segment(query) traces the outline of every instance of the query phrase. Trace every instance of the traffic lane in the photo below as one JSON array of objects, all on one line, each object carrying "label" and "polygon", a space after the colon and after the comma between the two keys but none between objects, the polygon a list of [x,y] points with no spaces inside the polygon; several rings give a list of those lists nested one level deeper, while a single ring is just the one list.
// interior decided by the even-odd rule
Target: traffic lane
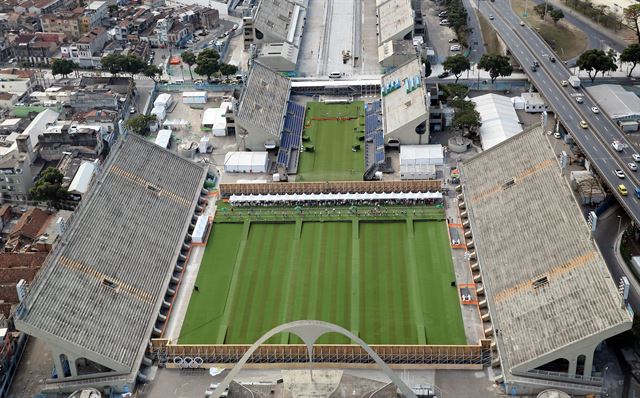
[{"label": "traffic lane", "polygon": [[[634,148],[626,138],[608,118],[599,116],[590,111],[591,107],[596,106],[595,102],[590,99],[585,93],[574,90],[577,95],[579,92],[583,99],[588,99],[589,111],[578,108],[576,116],[569,112],[566,114],[564,119],[566,123],[574,123],[579,116],[590,125],[590,128],[595,129],[595,134],[601,132],[602,139],[608,141],[608,144],[615,140],[619,140],[631,148]],[[536,59],[536,55],[532,50],[529,58],[523,48],[525,44],[519,45],[520,38],[515,31],[519,25],[515,27],[508,24],[503,15],[500,13],[501,18],[495,19],[492,21],[496,25],[502,25],[502,35],[505,42],[511,41],[510,48],[517,48],[514,55],[520,55],[530,63],[533,63],[532,59]],[[539,69],[544,70],[551,69],[551,73],[554,69],[560,74],[569,72],[563,63],[552,63],[550,62]],[[630,173],[634,172],[628,167],[628,163],[632,161],[630,154],[627,157],[617,153],[613,156],[620,158],[622,164],[620,168]],[[539,72],[531,72],[531,78],[534,83],[539,89],[547,85],[547,80],[543,77],[538,79],[534,76]],[[539,44],[535,46],[540,51],[547,46],[539,45],[542,40],[536,34],[530,44]],[[565,94],[562,91],[559,95],[553,97],[557,100]],[[551,86],[557,86],[553,81]],[[630,179],[637,179],[633,175]],[[507,14],[513,14],[513,12],[507,12]],[[556,80],[556,77],[550,80]]]},{"label": "traffic lane", "polygon": [[[510,27],[515,31],[519,26],[520,20],[508,4],[493,3],[490,6],[500,11],[499,15],[506,21],[510,22]],[[606,117],[603,117],[601,128],[606,128],[608,134],[612,134],[611,138],[621,141],[631,148],[632,146],[626,137],[617,127],[613,122]],[[553,54],[553,50],[536,33],[531,31],[532,38],[528,42],[541,57],[546,51],[550,54]],[[550,63],[550,62],[542,67],[550,69],[555,73],[558,80],[565,80],[562,76],[569,76],[572,74],[563,62]],[[592,124],[597,125],[600,121],[596,118],[582,112],[582,116],[590,120]],[[584,92],[583,98],[590,98],[589,94]],[[592,106],[596,106],[594,100]]]}]

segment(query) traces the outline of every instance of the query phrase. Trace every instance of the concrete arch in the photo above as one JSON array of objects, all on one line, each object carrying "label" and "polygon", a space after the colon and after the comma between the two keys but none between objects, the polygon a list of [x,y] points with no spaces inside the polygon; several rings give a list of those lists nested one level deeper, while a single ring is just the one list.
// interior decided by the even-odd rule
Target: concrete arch
[{"label": "concrete arch", "polygon": [[307,347],[310,364],[312,361],[312,356],[313,346],[319,337],[327,333],[332,332],[339,333],[355,342],[363,348],[375,362],[379,365],[381,369],[401,391],[405,397],[416,398],[416,396],[413,392],[384,361],[380,358],[376,352],[372,349],[361,339],[349,331],[337,325],[323,321],[311,320],[301,320],[287,323],[277,326],[266,333],[255,342],[247,351],[236,365],[227,375],[214,392],[212,396],[215,398],[219,398],[259,346],[278,333],[289,332],[294,334],[301,338]]}]

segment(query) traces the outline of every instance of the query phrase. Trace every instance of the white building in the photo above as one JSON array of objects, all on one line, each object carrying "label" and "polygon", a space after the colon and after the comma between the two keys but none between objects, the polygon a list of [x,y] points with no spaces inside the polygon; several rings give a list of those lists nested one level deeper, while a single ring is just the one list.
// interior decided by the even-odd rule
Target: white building
[{"label": "white building", "polygon": [[382,88],[383,118],[385,142],[389,146],[424,144],[429,143],[428,119],[429,115],[427,95],[424,85],[421,66],[419,60],[415,59],[408,62],[391,72],[384,75],[381,82]]},{"label": "white building", "polygon": [[524,104],[523,108],[525,112],[532,113],[540,113],[549,109],[548,105],[540,93],[535,92],[531,93],[525,92],[521,94]]},{"label": "white building", "polygon": [[495,94],[485,94],[471,99],[476,105],[476,109],[480,116],[481,121],[480,134],[483,149],[486,150],[522,132],[523,130],[511,101],[508,97],[502,96]]},{"label": "white building", "polygon": [[276,71],[295,71],[299,51],[297,47],[290,43],[286,42],[281,42],[279,43],[266,43],[261,46],[258,51],[258,59],[265,65]]},{"label": "white building", "polygon": [[622,85],[606,84],[592,86],[586,88],[587,92],[592,96],[604,112],[617,123],[632,122],[636,122],[635,129],[625,131],[633,131],[637,130],[637,122],[640,121],[640,99],[633,91],[627,91]]},{"label": "white building", "polygon": [[204,104],[207,102],[208,98],[208,93],[205,91],[199,91],[195,92],[184,92],[182,96],[183,102],[185,104]]},{"label": "white building", "polygon": [[172,134],[172,130],[166,129],[162,129],[160,130],[159,130],[155,140],[155,144],[165,149],[167,149],[169,146],[171,140]]},{"label": "white building", "polygon": [[224,166],[225,173],[267,173],[269,164],[268,152],[229,152],[225,155]]},{"label": "white building", "polygon": [[96,164],[93,162],[85,161],[82,162],[68,188],[68,191],[73,194],[82,195],[87,193],[89,189],[91,182],[96,170]]},{"label": "white building", "polygon": [[378,44],[379,46],[388,41],[394,40],[411,39],[414,25],[414,13],[411,4],[411,0],[376,0],[378,24]]}]

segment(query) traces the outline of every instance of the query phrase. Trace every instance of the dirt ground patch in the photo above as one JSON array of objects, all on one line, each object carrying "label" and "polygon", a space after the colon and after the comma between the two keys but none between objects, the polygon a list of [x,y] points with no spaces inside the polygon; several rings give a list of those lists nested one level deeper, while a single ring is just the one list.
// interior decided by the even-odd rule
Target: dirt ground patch
[{"label": "dirt ground patch", "polygon": [[[556,25],[548,16],[546,20],[540,19],[538,15],[532,10],[533,4],[529,4],[527,11],[527,17],[522,20],[537,31],[543,38],[556,52],[562,60],[567,60],[572,59],[578,56],[588,48],[588,38],[581,30],[563,20],[559,21]],[[517,14],[522,16],[525,11],[525,4],[526,0],[511,0],[511,4],[513,9]]]},{"label": "dirt ground patch", "polygon": [[485,52],[488,54],[503,54],[503,50],[497,35],[495,31],[486,18],[476,10],[481,28],[485,46]]}]

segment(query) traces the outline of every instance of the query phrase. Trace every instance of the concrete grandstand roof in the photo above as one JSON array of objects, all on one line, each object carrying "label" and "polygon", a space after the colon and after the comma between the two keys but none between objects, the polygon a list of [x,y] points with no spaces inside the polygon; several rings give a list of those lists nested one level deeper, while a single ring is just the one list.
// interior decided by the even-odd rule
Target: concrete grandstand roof
[{"label": "concrete grandstand roof", "polygon": [[633,92],[625,90],[624,86],[613,84],[603,84],[595,86],[585,88],[595,99],[600,107],[611,117],[615,119],[624,118],[640,118],[640,97]]},{"label": "concrete grandstand roof", "polygon": [[239,102],[238,111],[236,117],[240,125],[252,125],[275,137],[279,137],[282,131],[285,110],[290,91],[290,80],[258,62],[254,62],[245,87]]},{"label": "concrete grandstand roof", "polygon": [[482,147],[486,150],[523,131],[522,126],[519,122],[517,114],[511,101],[508,97],[490,93],[475,97],[470,99],[476,104],[476,109],[480,115],[481,123],[480,132]]},{"label": "concrete grandstand roof", "polygon": [[[400,87],[388,93],[383,96],[384,135],[393,135],[394,132],[408,123],[420,118],[426,118],[428,113],[424,85],[422,79],[421,68],[419,60],[415,59],[405,63],[393,71],[387,74],[382,77],[382,86],[383,90],[386,85],[395,82],[400,82]],[[419,77],[419,82],[411,92],[407,92],[407,79],[417,77]]]},{"label": "concrete grandstand roof", "polygon": [[296,30],[296,25],[298,21],[299,12],[301,8],[306,8],[307,4],[307,0],[261,0],[255,15],[254,22],[254,27],[264,33],[274,36],[283,41],[293,42],[295,38],[290,39],[292,32],[289,30]]},{"label": "concrete grandstand roof", "polygon": [[471,159],[463,162],[461,168],[466,207],[469,215],[482,276],[482,282],[487,294],[494,329],[499,329],[498,346],[505,375],[516,368],[536,367],[551,360],[564,349],[584,339],[616,329],[615,334],[631,327],[631,319],[626,310],[621,308],[620,296],[599,250],[590,239],[590,232],[583,215],[561,173],[555,154],[542,130],[538,128],[518,135]]},{"label": "concrete grandstand roof", "polygon": [[388,0],[377,7],[379,37],[378,35],[378,46],[390,40],[403,38],[408,33],[412,32],[414,23],[413,10],[410,0]]},{"label": "concrete grandstand roof", "polygon": [[71,225],[42,270],[28,297],[16,314],[16,324],[19,329],[44,340],[49,344],[119,371],[136,371],[157,316],[197,202],[206,173],[206,169],[131,134],[112,154],[104,172],[96,182]]}]

